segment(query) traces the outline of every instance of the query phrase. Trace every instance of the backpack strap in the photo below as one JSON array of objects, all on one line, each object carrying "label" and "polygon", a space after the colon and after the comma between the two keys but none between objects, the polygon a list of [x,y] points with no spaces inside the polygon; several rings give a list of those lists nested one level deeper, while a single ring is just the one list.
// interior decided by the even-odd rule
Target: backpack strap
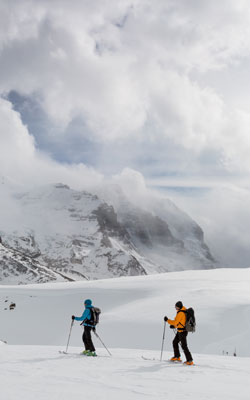
[{"label": "backpack strap", "polygon": [[[186,310],[181,310],[177,311],[177,314],[181,312],[184,312],[182,313],[187,314]],[[181,329],[183,331],[185,331],[185,325],[183,325],[180,321],[179,324],[180,324],[184,327],[182,328],[178,328]]]}]

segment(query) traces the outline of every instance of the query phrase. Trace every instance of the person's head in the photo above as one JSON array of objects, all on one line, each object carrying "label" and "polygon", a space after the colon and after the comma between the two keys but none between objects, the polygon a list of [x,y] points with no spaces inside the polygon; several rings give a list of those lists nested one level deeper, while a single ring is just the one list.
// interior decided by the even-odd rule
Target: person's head
[{"label": "person's head", "polygon": [[183,305],[181,301],[179,301],[175,304],[175,308],[178,310],[182,309]]},{"label": "person's head", "polygon": [[84,302],[85,307],[90,307],[92,304],[92,300],[88,299],[87,298]]}]

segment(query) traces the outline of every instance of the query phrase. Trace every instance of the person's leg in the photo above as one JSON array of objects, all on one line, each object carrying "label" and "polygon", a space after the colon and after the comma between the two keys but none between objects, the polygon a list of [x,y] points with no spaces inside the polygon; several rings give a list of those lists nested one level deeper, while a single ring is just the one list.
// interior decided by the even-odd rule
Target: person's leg
[{"label": "person's leg", "polygon": [[84,325],[84,332],[83,330],[82,340],[84,344],[85,348],[85,350],[89,350],[89,348],[87,346],[88,343],[87,340],[86,328]]},{"label": "person's leg", "polygon": [[180,339],[179,337],[179,333],[177,332],[175,337],[173,341],[174,357],[180,358],[178,357],[180,357],[179,344]]},{"label": "person's leg", "polygon": [[187,338],[188,332],[182,332],[180,333],[180,337],[181,345],[183,350],[187,361],[193,361],[192,355],[191,354],[188,348],[187,343]]},{"label": "person's leg", "polygon": [[84,329],[85,335],[85,340],[86,346],[86,350],[88,350],[92,352],[95,352],[95,348],[93,344],[91,336],[91,332],[92,328],[87,326],[86,325]]}]

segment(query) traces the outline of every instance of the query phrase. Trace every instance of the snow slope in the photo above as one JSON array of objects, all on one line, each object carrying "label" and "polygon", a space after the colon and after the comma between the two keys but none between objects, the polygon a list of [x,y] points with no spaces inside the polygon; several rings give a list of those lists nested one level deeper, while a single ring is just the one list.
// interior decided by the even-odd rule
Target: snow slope
[{"label": "snow slope", "polygon": [[[243,359],[232,357],[225,357],[201,355],[196,355],[196,366],[188,367],[181,365],[173,365],[166,362],[152,361],[144,361],[141,357],[142,353],[150,357],[159,356],[156,352],[115,349],[112,357],[107,357],[103,349],[99,351],[101,357],[91,358],[78,355],[79,348],[70,349],[72,354],[62,355],[58,353],[58,347],[21,346],[6,346],[0,346],[1,358],[0,364],[1,384],[1,398],[5,400],[77,400],[81,399],[96,400],[138,400],[142,399],[157,400],[165,399],[178,400],[192,399],[197,400],[249,400],[250,384],[249,378],[250,364],[250,358]],[[171,354],[165,354],[166,359]]]},{"label": "snow slope", "polygon": [[[250,349],[248,345],[250,334],[250,269],[216,269],[218,270],[186,271],[148,276],[119,278],[95,281],[19,286],[0,286],[0,339],[6,340],[9,344],[58,345],[65,346],[67,339],[71,321],[71,315],[82,315],[84,298],[92,298],[95,305],[102,309],[101,322],[98,328],[99,333],[108,347],[146,349],[159,350],[161,345],[163,326],[163,316],[174,317],[175,313],[174,304],[181,299],[186,307],[191,306],[195,309],[197,320],[197,333],[189,335],[190,348],[193,352],[214,354],[221,355],[223,351],[232,355],[236,349],[237,356],[250,356]],[[81,346],[81,340],[82,328],[76,322],[72,331],[71,345]],[[166,349],[171,351],[173,335],[172,330],[166,329]],[[14,310],[9,309],[10,302],[17,303]]]},{"label": "snow slope", "polygon": [[[92,400],[168,399],[175,400],[245,400],[249,399],[250,383],[249,379],[250,367],[250,269],[187,271],[140,277],[130,277],[96,281],[18,286],[0,286],[0,339],[8,341],[8,345],[0,341],[0,355],[1,399],[6,400],[78,400],[83,397]],[[196,312],[197,322],[197,332],[188,336],[189,346],[195,362],[194,366],[173,365],[166,361],[172,354],[173,331],[167,328],[163,360],[159,361],[163,329],[163,315],[175,316],[174,304],[178,300],[182,300],[186,306],[193,306]],[[70,327],[72,314],[81,315],[84,298],[92,298],[95,304],[102,307],[101,322],[97,330],[100,336],[112,353],[111,358],[95,337],[94,341],[97,348],[98,357],[91,358],[78,355],[82,349],[81,336],[82,330],[78,322],[74,323],[68,355],[60,354],[58,350],[65,350]],[[10,302],[15,302],[16,307],[10,311]],[[237,357],[231,357],[236,348]],[[143,360],[142,355],[153,360]],[[223,351],[229,355],[222,355]]]}]

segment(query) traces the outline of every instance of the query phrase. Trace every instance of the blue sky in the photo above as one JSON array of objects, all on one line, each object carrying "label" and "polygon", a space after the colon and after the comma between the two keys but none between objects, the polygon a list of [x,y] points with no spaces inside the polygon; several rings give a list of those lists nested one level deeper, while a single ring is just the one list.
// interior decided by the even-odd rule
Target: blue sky
[{"label": "blue sky", "polygon": [[[78,188],[118,176],[124,177],[130,170],[132,177],[142,176],[146,185],[165,193],[171,188],[170,194],[209,231],[212,217],[216,211],[214,204],[231,203],[228,212],[237,215],[236,227],[238,221],[248,221],[248,215],[239,219],[238,212],[243,198],[248,197],[250,164],[250,87],[250,5],[248,0],[188,0],[158,0],[153,2],[148,0],[91,0],[69,2],[65,0],[14,0],[0,3],[0,163],[1,175],[7,176],[10,181],[29,186],[62,180]],[[199,194],[204,201],[203,193],[207,194],[204,209],[197,205]],[[221,225],[226,227],[227,217],[220,208]],[[217,192],[225,189],[225,199]],[[243,233],[248,237],[247,224]]]}]

